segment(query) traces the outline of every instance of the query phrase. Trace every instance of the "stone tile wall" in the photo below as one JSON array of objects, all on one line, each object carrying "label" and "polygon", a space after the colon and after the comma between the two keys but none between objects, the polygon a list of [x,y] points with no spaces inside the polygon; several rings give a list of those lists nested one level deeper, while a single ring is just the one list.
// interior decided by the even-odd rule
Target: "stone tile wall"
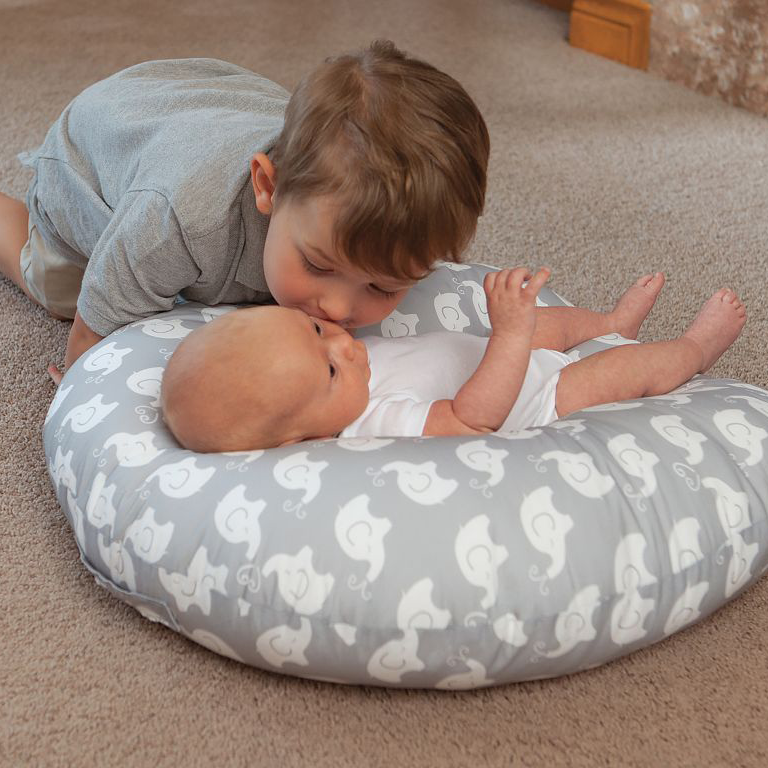
[{"label": "stone tile wall", "polygon": [[727,101],[763,115],[768,115],[768,0],[653,0],[649,70],[708,94],[717,93]]}]

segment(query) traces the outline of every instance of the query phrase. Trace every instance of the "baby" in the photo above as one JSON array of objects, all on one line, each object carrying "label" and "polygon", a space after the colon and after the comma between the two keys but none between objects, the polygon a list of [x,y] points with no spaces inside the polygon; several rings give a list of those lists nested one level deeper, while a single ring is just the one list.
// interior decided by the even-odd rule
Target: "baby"
[{"label": "baby", "polygon": [[[585,407],[644,396],[664,394],[711,367],[738,336],[746,320],[746,310],[734,292],[723,288],[710,297],[687,330],[675,340],[617,346],[574,362],[560,350],[530,348],[536,325],[535,300],[550,271],[542,268],[533,277],[524,267],[487,273],[484,284],[492,332],[488,338],[453,332],[436,332],[414,337],[354,339],[343,327],[286,306],[261,306],[230,312],[188,335],[173,354],[163,378],[162,397],[165,422],[183,447],[200,452],[264,449],[322,437],[476,435],[545,425]],[[635,335],[658,295],[664,275],[643,277],[623,295],[613,312],[604,314],[606,328]],[[577,308],[564,308],[561,322],[569,324],[569,345],[594,337],[594,323],[578,324],[588,311]]]}]

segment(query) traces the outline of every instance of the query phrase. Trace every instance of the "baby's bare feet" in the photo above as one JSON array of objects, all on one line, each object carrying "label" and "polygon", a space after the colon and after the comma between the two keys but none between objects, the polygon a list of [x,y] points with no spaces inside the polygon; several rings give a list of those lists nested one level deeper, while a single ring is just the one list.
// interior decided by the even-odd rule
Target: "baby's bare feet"
[{"label": "baby's bare feet", "polygon": [[746,321],[746,309],[733,291],[726,289],[721,289],[711,296],[704,305],[683,336],[695,342],[702,352],[702,360],[701,373],[706,372],[738,337]]},{"label": "baby's bare feet", "polygon": [[612,312],[608,313],[608,318],[612,330],[629,339],[636,339],[642,324],[652,308],[664,284],[665,278],[663,273],[658,273],[645,275],[637,280],[619,299]]}]

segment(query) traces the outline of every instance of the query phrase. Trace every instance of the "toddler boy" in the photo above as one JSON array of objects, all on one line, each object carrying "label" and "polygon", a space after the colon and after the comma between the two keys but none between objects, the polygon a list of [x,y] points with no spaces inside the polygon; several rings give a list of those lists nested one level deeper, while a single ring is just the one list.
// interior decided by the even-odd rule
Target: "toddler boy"
[{"label": "toddler boy", "polygon": [[291,96],[282,87],[239,66],[212,59],[151,61],[133,66],[87,88],[67,106],[38,149],[22,158],[36,172],[24,204],[0,194],[0,270],[55,317],[73,320],[64,364],[68,367],[93,344],[122,325],[171,308],[178,296],[205,303],[278,303],[348,327],[368,325],[387,317],[413,282],[426,274],[438,258],[456,262],[471,238],[484,203],[489,140],[483,117],[463,87],[448,75],[399,51],[391,42],[377,41],[361,53],[328,59],[302,81]]},{"label": "toddler boy", "polygon": [[[560,350],[531,349],[536,323],[535,298],[550,273],[543,269],[531,278],[524,268],[488,273],[484,282],[492,330],[489,339],[453,332],[430,333],[415,337],[355,339],[342,327],[290,308],[258,307],[231,312],[193,332],[178,346],[165,372],[162,385],[163,414],[166,423],[183,447],[200,452],[264,449],[317,437],[474,435],[542,426],[586,407],[614,401],[667,393],[711,366],[737,337],[745,323],[746,309],[731,290],[718,290],[705,304],[687,331],[676,340],[619,346],[574,362]],[[602,315],[605,332],[616,330],[634,337],[661,289],[663,275],[644,276],[621,297],[613,312]],[[559,316],[577,342],[591,339],[597,317],[582,325],[586,310],[566,308]]]}]

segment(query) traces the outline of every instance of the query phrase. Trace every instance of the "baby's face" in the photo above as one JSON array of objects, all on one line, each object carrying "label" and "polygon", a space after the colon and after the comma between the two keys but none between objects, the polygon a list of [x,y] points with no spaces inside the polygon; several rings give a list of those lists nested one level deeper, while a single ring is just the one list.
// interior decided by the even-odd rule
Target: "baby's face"
[{"label": "baby's face", "polygon": [[332,322],[308,315],[298,310],[286,313],[288,322],[281,324],[279,331],[281,343],[279,354],[290,357],[292,386],[284,388],[285,395],[298,401],[293,426],[300,430],[285,442],[291,442],[311,438],[332,437],[359,417],[367,406],[369,398],[368,383],[371,375],[366,348],[362,341],[356,340],[342,327]]},{"label": "baby's face", "polygon": [[414,281],[406,281],[370,274],[352,265],[333,252],[333,235],[334,207],[328,198],[298,202],[289,200],[275,208],[271,217],[264,248],[264,274],[271,293],[280,306],[299,309],[312,316],[349,328],[361,327],[381,322],[403,299]]},{"label": "baby's face", "polygon": [[312,318],[299,310],[276,306],[259,306],[230,312],[195,330],[185,338],[173,354],[163,378],[162,395],[164,420],[181,444],[188,449],[207,452],[249,450],[293,443],[306,439],[332,437],[358,418],[368,405],[370,372],[366,347],[341,327],[326,320]]}]

